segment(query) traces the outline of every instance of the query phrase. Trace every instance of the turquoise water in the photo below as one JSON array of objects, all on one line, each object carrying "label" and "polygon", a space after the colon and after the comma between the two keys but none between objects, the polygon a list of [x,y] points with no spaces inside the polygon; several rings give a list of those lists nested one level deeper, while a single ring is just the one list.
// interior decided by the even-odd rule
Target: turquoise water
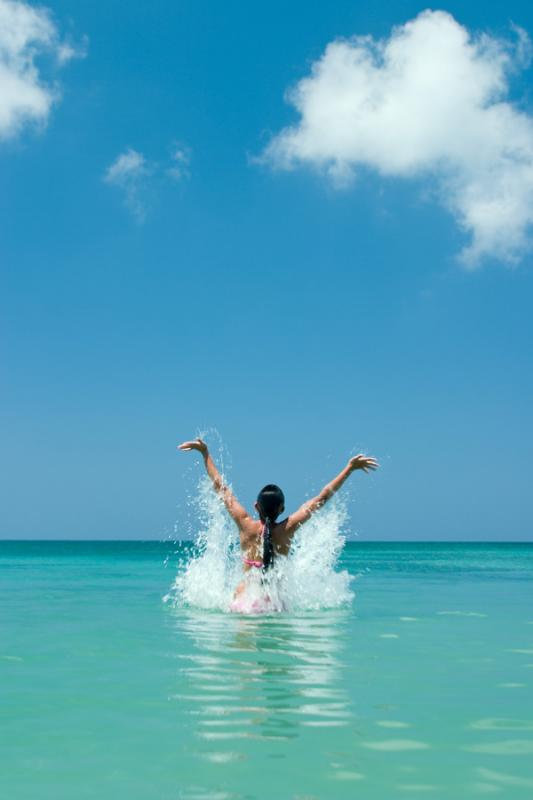
[{"label": "turquoise water", "polygon": [[0,682],[2,698],[0,796],[10,800],[133,799],[316,798],[408,798],[428,794],[453,800],[496,793],[503,798],[533,797],[533,545],[394,544],[347,544],[339,566],[357,576],[354,601],[342,608],[246,618],[215,611],[176,607],[161,600],[173,582],[179,556],[174,545],[155,543],[0,542]]}]

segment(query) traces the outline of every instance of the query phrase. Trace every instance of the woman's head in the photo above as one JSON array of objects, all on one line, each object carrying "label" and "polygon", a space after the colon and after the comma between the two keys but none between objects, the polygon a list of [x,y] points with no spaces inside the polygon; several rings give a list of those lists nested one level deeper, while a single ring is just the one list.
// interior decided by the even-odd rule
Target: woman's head
[{"label": "woman's head", "polygon": [[285,500],[283,492],[277,485],[269,484],[264,487],[259,493],[257,499],[256,508],[260,516],[263,521],[269,520],[273,523],[279,515],[284,511],[284,506]]}]

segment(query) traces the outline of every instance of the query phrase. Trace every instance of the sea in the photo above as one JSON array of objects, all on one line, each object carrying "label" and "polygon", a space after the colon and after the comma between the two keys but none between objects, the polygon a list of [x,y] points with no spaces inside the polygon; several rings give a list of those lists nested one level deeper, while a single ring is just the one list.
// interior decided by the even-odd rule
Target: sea
[{"label": "sea", "polygon": [[247,616],[228,612],[233,587],[241,576],[235,535],[219,508],[205,506],[196,541],[0,541],[0,798],[7,800],[271,800],[389,799],[428,796],[453,800],[494,795],[501,798],[533,798],[533,544],[351,541],[345,509],[338,503],[301,530],[280,582],[284,611]]}]

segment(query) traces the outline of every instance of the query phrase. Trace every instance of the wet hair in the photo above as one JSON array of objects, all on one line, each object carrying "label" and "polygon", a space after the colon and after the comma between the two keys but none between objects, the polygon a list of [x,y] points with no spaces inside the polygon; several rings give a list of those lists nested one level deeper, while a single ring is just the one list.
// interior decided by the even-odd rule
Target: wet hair
[{"label": "wet hair", "polygon": [[285,500],[283,492],[277,485],[268,484],[258,493],[257,502],[260,516],[265,525],[263,536],[263,569],[265,571],[271,567],[274,559],[274,553],[272,537],[272,527],[281,510],[284,505]]}]

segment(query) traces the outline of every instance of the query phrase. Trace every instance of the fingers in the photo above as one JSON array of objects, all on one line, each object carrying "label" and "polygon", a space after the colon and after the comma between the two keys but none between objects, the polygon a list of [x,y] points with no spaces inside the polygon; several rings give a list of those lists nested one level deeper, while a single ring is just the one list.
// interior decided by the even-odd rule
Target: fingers
[{"label": "fingers", "polygon": [[356,468],[361,469],[365,472],[377,470],[376,469],[380,466],[376,459],[372,457],[368,457],[363,454],[359,454],[353,458],[352,456],[351,462]]},{"label": "fingers", "polygon": [[184,442],[180,445],[177,446],[177,449],[184,451],[197,450],[203,452],[207,450],[207,445],[199,438],[189,441]]}]

